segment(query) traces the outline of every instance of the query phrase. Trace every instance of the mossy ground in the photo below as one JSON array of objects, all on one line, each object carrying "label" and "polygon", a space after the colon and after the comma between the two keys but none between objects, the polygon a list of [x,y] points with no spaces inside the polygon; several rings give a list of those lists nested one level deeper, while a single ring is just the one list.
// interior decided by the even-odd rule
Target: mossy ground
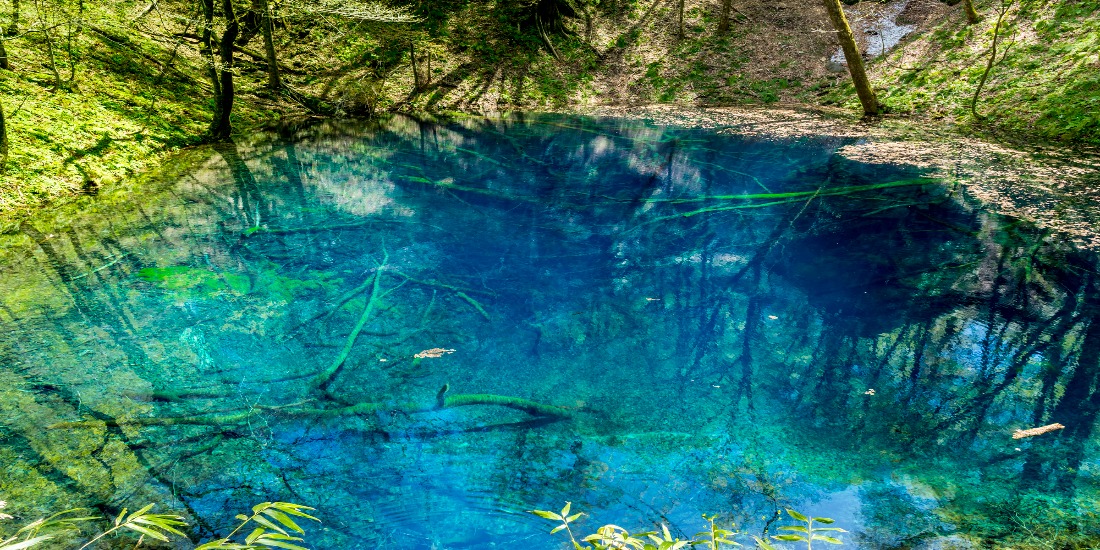
[{"label": "mossy ground", "polygon": [[[73,39],[71,58],[64,50],[55,52],[61,84],[56,90],[42,33],[28,33],[5,40],[12,69],[0,71],[0,92],[7,121],[10,153],[4,173],[0,177],[0,211],[12,213],[74,194],[95,192],[99,187],[156,167],[168,153],[198,142],[209,123],[212,105],[210,87],[194,59],[193,46],[184,43],[175,54],[159,42],[141,39],[139,35],[88,25]],[[245,89],[234,107],[234,124],[243,129],[278,118],[278,113]],[[104,21],[92,11],[87,20]],[[170,59],[172,69],[163,69]],[[52,37],[56,43],[65,37]]]},{"label": "mossy ground", "polygon": [[[876,83],[883,87],[882,100],[893,112],[956,122],[965,130],[988,133],[1002,139],[1034,139],[1095,145],[1100,144],[1100,21],[1094,14],[1100,12],[1100,3],[1095,0],[1069,3],[1028,0],[1011,4],[1003,19],[998,38],[997,59],[989,73],[988,80],[976,102],[977,118],[969,111],[980,80],[987,67],[993,39],[993,29],[1000,13],[998,2],[979,3],[984,19],[975,25],[967,25],[961,13],[956,11],[873,67]],[[854,109],[856,105],[849,97],[852,87],[845,85],[828,99]]]}]

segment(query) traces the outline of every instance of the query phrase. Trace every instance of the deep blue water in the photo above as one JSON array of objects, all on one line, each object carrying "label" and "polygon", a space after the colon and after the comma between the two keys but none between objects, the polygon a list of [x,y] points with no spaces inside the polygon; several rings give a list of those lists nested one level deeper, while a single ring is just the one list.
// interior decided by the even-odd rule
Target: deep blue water
[{"label": "deep blue water", "polygon": [[[646,530],[662,523],[688,536],[703,528],[702,513],[718,513],[750,535],[775,534],[782,507],[835,518],[852,548],[919,548],[1098,544],[1096,416],[1100,409],[1100,326],[1096,258],[1024,223],[988,212],[956,186],[905,167],[859,164],[836,155],[840,139],[764,140],[632,121],[532,115],[438,123],[407,119],[298,127],[184,155],[162,173],[42,215],[0,236],[1,462],[5,467],[0,496],[25,518],[81,504],[109,512],[154,501],[189,514],[198,537],[231,530],[233,515],[264,499],[313,505],[325,523],[308,534],[316,548],[560,548],[562,541],[529,509],[559,509],[566,500],[589,515],[578,528],[586,533],[607,522]],[[443,386],[447,395],[492,394],[559,407],[557,417],[491,404],[435,408]],[[1058,422],[1067,428],[1032,438],[1012,440],[1013,431]],[[332,376],[316,377],[333,365],[359,323],[361,330]],[[435,347],[440,357],[413,358]]]}]

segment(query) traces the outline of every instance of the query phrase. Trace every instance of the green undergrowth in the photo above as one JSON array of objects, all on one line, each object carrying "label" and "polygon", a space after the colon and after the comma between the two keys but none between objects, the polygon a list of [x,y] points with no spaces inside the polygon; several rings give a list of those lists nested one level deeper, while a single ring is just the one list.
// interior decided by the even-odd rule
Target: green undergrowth
[{"label": "green undergrowth", "polygon": [[[999,12],[999,2],[978,2],[984,19],[976,25],[967,25],[959,12],[887,58],[874,62],[875,84],[885,90],[880,99],[894,112],[957,122],[965,130],[991,134],[1003,139],[1030,139],[1100,145],[1100,17],[1100,1],[1056,2],[1048,0],[1015,0],[1005,16],[999,36],[996,60],[977,102],[978,119],[970,111],[971,102],[990,56],[994,28]],[[853,109],[858,107],[851,86],[846,84],[828,97]],[[905,57],[905,52],[924,49],[929,53],[917,60]]]},{"label": "green undergrowth", "polygon": [[[57,66],[62,82],[58,87],[48,65],[47,47],[40,33],[27,33],[4,40],[11,64],[11,70],[0,70],[0,96],[6,117],[10,150],[5,172],[0,177],[0,211],[10,213],[79,194],[94,193],[101,187],[157,166],[166,154],[197,142],[210,122],[211,110],[209,86],[200,70],[185,55],[173,53],[158,43],[141,39],[139,34],[90,25],[74,38],[71,57],[65,52],[57,53]],[[276,117],[241,93],[235,107],[235,125],[243,129]],[[87,20],[103,21],[92,12]],[[164,70],[165,61],[172,59],[171,69]],[[179,48],[194,48],[188,43]]]}]

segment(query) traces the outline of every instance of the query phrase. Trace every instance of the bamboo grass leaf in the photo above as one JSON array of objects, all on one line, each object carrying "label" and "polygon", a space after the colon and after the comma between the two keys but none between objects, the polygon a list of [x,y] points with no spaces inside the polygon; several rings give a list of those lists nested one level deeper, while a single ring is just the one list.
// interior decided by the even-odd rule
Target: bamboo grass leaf
[{"label": "bamboo grass leaf", "polygon": [[271,505],[277,509],[282,511],[288,514],[309,519],[320,522],[321,520],[309,514],[301,511],[304,510],[315,510],[315,508],[291,503],[281,502],[276,502]]},{"label": "bamboo grass leaf", "polygon": [[774,539],[784,541],[804,541],[805,539],[804,537],[797,535],[778,535],[773,537]]},{"label": "bamboo grass leaf", "polygon": [[266,518],[262,516],[253,516],[252,520],[267,528],[271,530],[276,531],[282,534],[287,534],[285,530],[277,525]]},{"label": "bamboo grass leaf", "polygon": [[804,515],[794,510],[790,509],[786,509],[787,514],[791,517],[799,521],[805,522],[809,519]]},{"label": "bamboo grass leaf", "polygon": [[265,509],[262,513],[274,519],[289,529],[298,533],[304,534],[304,530],[299,526],[284,513],[280,511],[272,509]]},{"label": "bamboo grass leaf", "polygon": [[256,543],[266,546],[272,547],[283,548],[289,550],[308,550],[307,548],[297,545],[290,543],[285,542],[266,539],[261,539]]},{"label": "bamboo grass leaf", "polygon": [[780,530],[795,531],[803,533],[809,533],[808,529],[803,526],[785,526],[778,529]]},{"label": "bamboo grass leaf", "polygon": [[153,508],[154,504],[150,503],[144,507],[130,514],[126,519],[127,522],[132,521],[136,518],[144,515]]},{"label": "bamboo grass leaf", "polygon": [[266,540],[293,541],[303,541],[303,538],[288,535],[284,535],[276,533],[272,533],[268,532],[259,539]]},{"label": "bamboo grass leaf", "polygon": [[559,521],[564,521],[564,518],[560,515],[556,513],[542,510],[530,510],[529,512],[545,519]]},{"label": "bamboo grass leaf", "polygon": [[246,537],[245,542],[250,545],[258,538],[263,535],[267,531],[262,527],[257,527]]},{"label": "bamboo grass leaf", "polygon": [[17,543],[9,545],[0,546],[0,550],[23,550],[37,545],[53,538],[54,536],[46,535],[36,537]]},{"label": "bamboo grass leaf", "polygon": [[149,518],[138,518],[130,523],[149,525],[180,536],[186,536],[183,532],[174,527],[178,525],[186,525],[185,523],[176,521],[165,521],[153,518]]},{"label": "bamboo grass leaf", "polygon": [[758,537],[753,537],[757,545],[759,550],[777,550],[775,546],[764,540]]},{"label": "bamboo grass leaf", "polygon": [[169,538],[165,535],[157,531],[135,523],[125,523],[121,527],[137,532],[164,542],[168,542]]}]

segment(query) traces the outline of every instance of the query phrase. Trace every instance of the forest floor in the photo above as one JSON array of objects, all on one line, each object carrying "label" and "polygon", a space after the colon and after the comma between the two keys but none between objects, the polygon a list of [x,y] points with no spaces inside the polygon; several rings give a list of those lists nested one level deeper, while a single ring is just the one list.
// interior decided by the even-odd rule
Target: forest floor
[{"label": "forest floor", "polygon": [[[699,106],[760,105],[838,106],[855,114],[860,108],[845,67],[833,58],[838,48],[820,3],[785,0],[746,0],[735,3],[730,31],[718,34],[717,2],[685,0],[683,36],[679,36],[675,3],[660,0],[631,3],[621,0],[610,5],[630,4],[616,14],[593,14],[575,25],[575,35],[554,38],[556,56],[538,52],[525,54],[503,36],[477,35],[486,50],[497,53],[502,62],[478,64],[476,59],[452,57],[433,65],[433,84],[415,97],[388,93],[401,108],[486,112],[576,106],[670,104]],[[866,58],[872,83],[889,114],[1003,142],[1100,145],[1100,17],[1100,0],[1082,0],[1070,3],[1042,0],[976,1],[984,19],[968,26],[960,5],[950,6],[938,0],[892,0],[886,3],[863,2],[846,9]],[[387,90],[410,89],[412,76],[396,70],[387,81]],[[995,27],[998,31],[996,57],[979,94],[978,85],[988,65]],[[888,33],[901,42],[879,55]],[[449,37],[451,47],[469,39],[459,33]]]},{"label": "forest floor", "polygon": [[[406,56],[381,68],[364,68],[335,83],[310,76],[339,61],[335,55],[295,49],[293,36],[282,37],[288,83],[309,94],[368,98],[376,109],[416,113],[498,113],[516,110],[552,110],[623,116],[649,116],[666,123],[693,124],[728,106],[743,108],[723,111],[723,125],[747,130],[765,125],[772,136],[813,128],[876,137],[872,142],[934,143],[949,138],[977,152],[985,146],[970,137],[1020,146],[1045,159],[1064,154],[1085,158],[1100,140],[1100,18],[1089,15],[1100,10],[1100,1],[1012,0],[1003,16],[995,3],[978,1],[984,20],[968,26],[959,9],[933,0],[898,0],[885,4],[865,2],[847,9],[865,47],[873,50],[875,23],[886,13],[898,24],[913,27],[896,48],[869,60],[872,79],[890,113],[874,125],[863,123],[844,68],[829,60],[836,49],[822,9],[814,2],[748,0],[736,2],[730,32],[718,34],[715,2],[685,0],[684,36],[679,35],[674,1],[611,0],[608,10],[572,20],[573,34],[552,37],[553,55],[544,45],[521,41],[489,15],[474,10],[454,16],[447,31],[419,42],[432,79],[413,94],[413,67]],[[137,22],[128,14],[102,14],[51,60],[42,35],[34,33],[5,41],[13,69],[0,71],[0,93],[7,118],[11,154],[0,180],[0,212],[10,219],[49,202],[89,192],[157,166],[166,154],[199,142],[210,118],[210,87],[194,44],[153,19],[157,13]],[[234,122],[239,132],[310,114],[302,105],[269,95],[264,88],[264,64],[253,54],[240,54]],[[969,105],[987,63],[995,20],[1001,19],[1000,48],[974,117]],[[898,161],[918,162],[912,145],[894,149]],[[1047,187],[1055,188],[1074,173],[1048,175]],[[397,33],[388,39],[397,44],[408,37]]]}]

